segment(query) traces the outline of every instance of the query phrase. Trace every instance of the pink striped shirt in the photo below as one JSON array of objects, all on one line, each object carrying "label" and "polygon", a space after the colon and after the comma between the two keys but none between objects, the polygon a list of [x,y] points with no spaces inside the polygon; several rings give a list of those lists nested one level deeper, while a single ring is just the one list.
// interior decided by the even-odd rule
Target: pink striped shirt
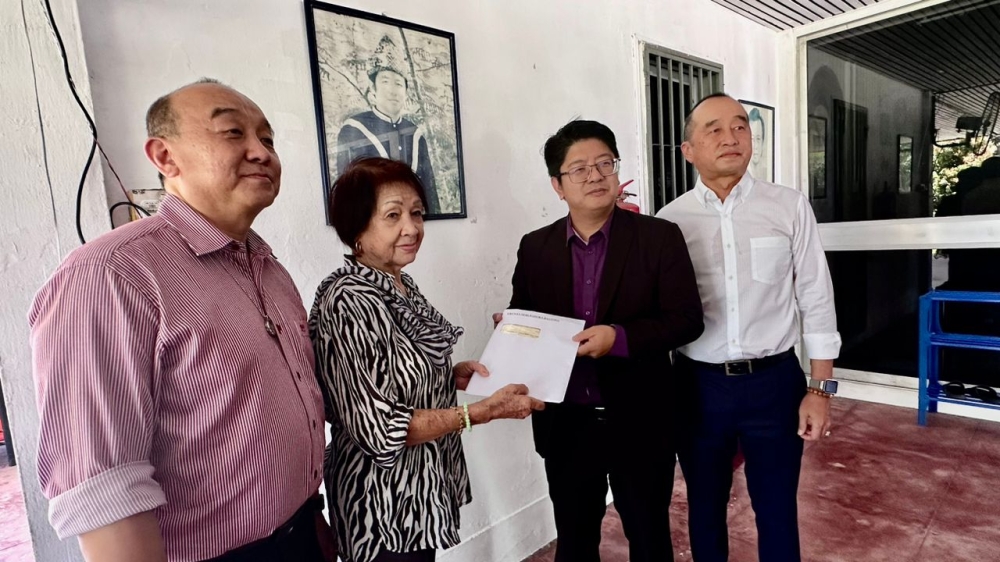
[{"label": "pink striped shirt", "polygon": [[[318,489],[322,476],[325,417],[302,300],[286,270],[277,262],[266,243],[251,230],[246,244],[233,241],[179,199],[167,195],[157,215],[116,229],[71,253],[36,296],[29,315],[34,372],[41,423],[38,459],[39,480],[50,501],[49,518],[59,537],[75,536],[139,513],[155,510],[170,561],[201,561],[266,536],[287,519]],[[257,290],[279,331],[276,338],[266,333]]]}]

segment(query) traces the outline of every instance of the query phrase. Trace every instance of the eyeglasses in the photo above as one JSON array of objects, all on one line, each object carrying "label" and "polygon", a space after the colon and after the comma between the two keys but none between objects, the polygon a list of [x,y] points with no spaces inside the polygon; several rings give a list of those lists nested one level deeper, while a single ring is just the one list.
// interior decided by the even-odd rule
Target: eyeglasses
[{"label": "eyeglasses", "polygon": [[614,159],[603,160],[591,165],[583,165],[575,167],[565,172],[560,173],[559,176],[568,176],[571,181],[575,183],[583,183],[587,181],[591,174],[591,169],[595,167],[602,176],[609,176],[618,173],[620,165],[620,159],[616,158]]}]

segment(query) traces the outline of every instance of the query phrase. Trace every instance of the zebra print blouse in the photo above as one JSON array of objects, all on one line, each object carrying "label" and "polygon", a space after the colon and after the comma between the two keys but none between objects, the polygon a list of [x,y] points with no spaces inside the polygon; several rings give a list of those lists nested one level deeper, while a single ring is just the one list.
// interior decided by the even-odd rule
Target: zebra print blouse
[{"label": "zebra print blouse", "polygon": [[395,552],[449,548],[459,543],[459,507],[471,501],[471,490],[460,438],[454,433],[418,446],[404,446],[413,410],[455,407],[457,403],[456,387],[451,368],[451,350],[464,330],[452,325],[426,301],[409,275],[402,275],[409,297],[397,290],[390,275],[351,262],[331,274],[319,286],[308,324],[317,359],[317,371],[332,429],[332,440],[325,453],[324,474],[342,557],[347,562],[371,562],[383,549]]}]

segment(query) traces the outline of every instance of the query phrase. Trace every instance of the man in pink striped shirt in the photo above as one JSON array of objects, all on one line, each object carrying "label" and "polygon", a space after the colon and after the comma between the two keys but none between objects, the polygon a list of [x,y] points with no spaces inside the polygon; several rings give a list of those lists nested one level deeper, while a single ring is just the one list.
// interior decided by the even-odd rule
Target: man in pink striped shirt
[{"label": "man in pink striped shirt", "polygon": [[159,171],[167,193],[157,215],[116,229],[72,252],[37,294],[29,315],[34,370],[41,421],[38,464],[41,484],[50,501],[49,519],[60,537],[77,536],[88,562],[243,560],[336,560],[317,493],[322,475],[325,418],[302,301],[292,281],[264,241],[250,229],[253,220],[278,195],[281,169],[267,118],[249,98],[214,81],[205,80],[176,90],[153,103],[147,116],[146,154]]}]

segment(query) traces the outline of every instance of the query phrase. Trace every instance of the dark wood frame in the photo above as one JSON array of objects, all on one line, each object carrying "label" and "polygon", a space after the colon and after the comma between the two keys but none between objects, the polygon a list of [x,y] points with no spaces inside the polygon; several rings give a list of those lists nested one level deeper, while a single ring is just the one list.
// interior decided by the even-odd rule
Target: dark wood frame
[{"label": "dark wood frame", "polygon": [[[807,144],[807,151],[810,161],[813,153],[808,142],[812,137],[813,132],[812,127],[813,122],[822,123],[823,153],[823,168],[821,174],[823,182],[822,191],[819,190],[813,181],[813,176],[811,168],[809,170],[809,177],[810,199],[821,199],[826,198],[827,194],[829,163],[828,123],[826,118],[821,116],[808,115]],[[811,160],[808,164],[811,166]]]},{"label": "dark wood frame", "polygon": [[432,35],[448,40],[450,47],[452,86],[454,95],[455,140],[457,160],[456,164],[460,206],[460,211],[453,213],[427,214],[425,220],[442,219],[467,218],[466,192],[462,143],[455,37],[453,33],[376,14],[330,4],[316,0],[305,0],[304,4],[307,34],[317,131],[322,167],[323,198],[327,224],[330,224],[328,199],[335,178],[331,178],[328,147],[326,138],[327,122],[324,116],[314,12],[318,10],[393,26],[420,33]]}]

